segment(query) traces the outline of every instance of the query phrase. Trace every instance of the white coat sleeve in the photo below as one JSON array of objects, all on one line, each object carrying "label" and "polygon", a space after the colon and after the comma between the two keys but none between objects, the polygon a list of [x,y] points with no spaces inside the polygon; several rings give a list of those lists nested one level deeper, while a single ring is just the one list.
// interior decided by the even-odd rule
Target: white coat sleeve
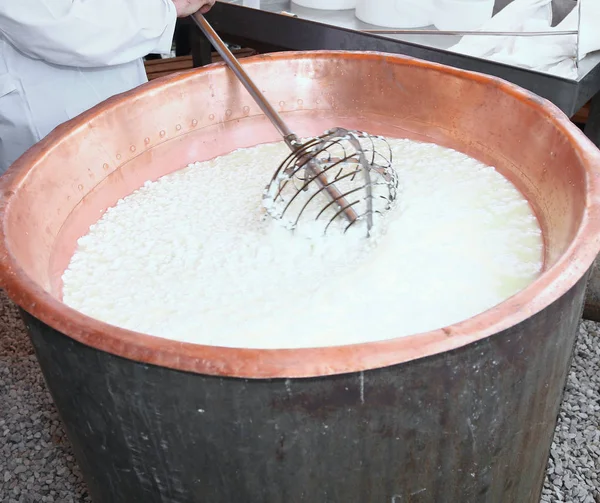
[{"label": "white coat sleeve", "polygon": [[96,67],[117,65],[133,61],[150,53],[170,53],[176,20],[176,10],[171,0],[0,0],[0,30],[6,39],[22,52],[31,57],[59,65],[77,67]]}]

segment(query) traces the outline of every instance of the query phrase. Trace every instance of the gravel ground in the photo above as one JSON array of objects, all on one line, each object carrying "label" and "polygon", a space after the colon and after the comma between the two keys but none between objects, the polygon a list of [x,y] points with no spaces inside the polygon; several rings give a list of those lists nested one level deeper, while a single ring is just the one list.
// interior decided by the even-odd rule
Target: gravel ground
[{"label": "gravel ground", "polygon": [[[39,502],[80,503],[91,501],[56,412],[46,388],[30,344],[16,310],[0,292],[0,503],[35,503]],[[580,328],[580,336],[552,449],[542,501],[547,502],[600,503],[600,325],[585,321]]]}]

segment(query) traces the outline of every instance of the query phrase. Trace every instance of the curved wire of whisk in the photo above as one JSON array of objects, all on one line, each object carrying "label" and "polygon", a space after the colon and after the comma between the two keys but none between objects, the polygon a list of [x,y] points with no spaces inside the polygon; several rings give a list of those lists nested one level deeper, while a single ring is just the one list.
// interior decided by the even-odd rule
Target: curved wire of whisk
[{"label": "curved wire of whisk", "polygon": [[[397,196],[398,178],[392,166],[392,153],[388,143],[384,138],[357,131],[351,131],[341,128],[335,128],[322,135],[297,144],[295,150],[282,163],[276,171],[265,191],[264,198],[272,203],[280,202],[283,206],[275,210],[274,204],[265,204],[267,210],[274,218],[283,219],[291,210],[301,194],[305,193],[315,186],[307,199],[290,219],[291,229],[296,228],[307,208],[331,187],[345,181],[351,183],[357,182],[357,176],[362,175],[360,183],[344,191],[338,191],[337,197],[328,199],[327,203],[315,214],[315,221],[320,219],[331,207],[338,205],[337,210],[329,219],[324,230],[325,234],[335,220],[350,208],[355,209],[363,202],[366,209],[346,225],[344,233],[358,221],[366,221],[368,234],[373,226],[373,216],[390,208]],[[374,199],[385,200],[384,208],[375,208]],[[385,187],[384,194],[374,195],[372,190],[376,187]],[[376,140],[386,147],[387,157],[377,148]],[[345,200],[345,205],[338,204]]]}]

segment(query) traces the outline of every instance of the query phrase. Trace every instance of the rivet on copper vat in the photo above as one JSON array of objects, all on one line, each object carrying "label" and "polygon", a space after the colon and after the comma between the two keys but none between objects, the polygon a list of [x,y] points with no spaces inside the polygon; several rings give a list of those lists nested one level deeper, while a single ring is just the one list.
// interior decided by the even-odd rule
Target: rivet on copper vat
[{"label": "rivet on copper vat", "polygon": [[426,140],[453,147],[494,166],[511,179],[530,200],[541,222],[545,240],[545,272],[532,285],[489,311],[445,329],[382,342],[324,349],[256,350],[209,347],[164,340],[110,326],[77,313],[60,302],[60,275],[75,247],[75,241],[106,208],[144,183],[190,163],[278,137],[230,71],[216,66],[159,80],[106,102],[61,127],[24,155],[1,180],[1,282],[11,297],[22,309],[45,377],[62,418],[95,503],[169,502],[260,503],[538,502],[558,411],[574,344],[588,271],[599,250],[600,153],[553,105],[501,80],[402,57],[371,53],[314,52],[255,57],[245,63],[272,103],[285,102],[285,117],[299,134],[319,133],[333,124],[391,136]]}]

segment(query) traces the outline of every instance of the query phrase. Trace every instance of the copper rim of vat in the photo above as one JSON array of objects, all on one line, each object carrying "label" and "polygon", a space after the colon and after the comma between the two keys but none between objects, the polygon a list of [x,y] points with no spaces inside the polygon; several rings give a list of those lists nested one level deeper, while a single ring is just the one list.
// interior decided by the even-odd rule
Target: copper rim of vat
[{"label": "copper rim of vat", "polygon": [[[385,367],[456,349],[515,326],[551,305],[577,283],[590,268],[599,250],[600,153],[557,107],[529,92],[497,78],[400,56],[378,53],[358,53],[338,51],[318,51],[264,55],[247,59],[243,64],[273,100],[279,91],[299,79],[306,92],[303,109],[314,96],[322,96],[321,110],[335,109],[334,99],[349,103],[373,100],[374,104],[389,85],[397,92],[386,106],[393,111],[388,119],[399,123],[417,139],[424,137],[457,147],[480,158],[502,145],[501,156],[496,151],[489,160],[518,166],[515,156],[522,156],[532,171],[520,177],[531,200],[536,202],[546,241],[546,268],[539,278],[520,292],[488,311],[443,329],[383,341],[335,347],[267,350],[206,346],[163,339],[109,325],[70,309],[34,273],[48,267],[48,253],[37,260],[35,246],[42,250],[52,246],[57,230],[50,228],[65,220],[66,216],[39,217],[39,213],[61,213],[59,204],[55,209],[43,193],[56,185],[73,183],[73,172],[68,171],[69,158],[79,155],[78,144],[95,134],[103,134],[95,121],[106,118],[118,130],[118,120],[127,121],[131,114],[151,119],[166,102],[186,93],[210,93],[218,108],[232,100],[247,104],[237,116],[229,110],[221,116],[224,122],[231,113],[229,127],[237,127],[244,116],[261,115],[226,68],[219,64],[162,78],[112,98],[59,127],[22,156],[0,180],[2,198],[0,241],[2,287],[16,304],[47,325],[85,345],[136,361],[202,374],[249,378],[299,378],[347,373]],[[159,135],[176,139],[199,125],[194,121]],[[131,151],[114,157],[110,170],[138,154]],[[360,85],[338,84],[341,76],[354,75]],[[356,120],[365,120],[365,129],[377,122],[365,112]],[[520,142],[534,127],[538,131],[526,146]],[[153,149],[156,140],[148,137],[142,143]],[[320,109],[316,98],[313,113]]]}]

